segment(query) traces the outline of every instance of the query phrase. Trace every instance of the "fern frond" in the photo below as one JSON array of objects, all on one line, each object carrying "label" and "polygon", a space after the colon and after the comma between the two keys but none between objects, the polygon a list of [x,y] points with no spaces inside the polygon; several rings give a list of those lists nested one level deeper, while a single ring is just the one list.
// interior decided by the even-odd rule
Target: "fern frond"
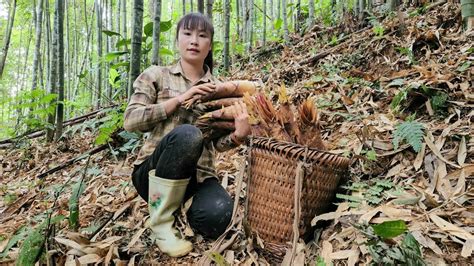
[{"label": "fern frond", "polygon": [[399,144],[404,140],[413,147],[416,152],[420,151],[423,143],[424,131],[424,126],[420,122],[414,121],[405,121],[397,126],[394,133],[393,142],[395,149],[398,149]]}]

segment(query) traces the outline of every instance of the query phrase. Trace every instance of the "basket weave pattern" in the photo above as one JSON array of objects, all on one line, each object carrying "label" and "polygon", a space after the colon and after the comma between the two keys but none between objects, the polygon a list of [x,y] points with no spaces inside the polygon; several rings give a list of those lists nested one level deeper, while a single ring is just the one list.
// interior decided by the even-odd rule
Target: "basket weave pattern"
[{"label": "basket weave pattern", "polygon": [[295,180],[298,164],[306,160],[301,197],[301,214],[299,228],[300,235],[304,234],[309,227],[311,219],[316,215],[325,211],[333,196],[341,176],[345,174],[350,162],[347,158],[305,147],[297,144],[282,142],[266,138],[254,138],[250,147],[250,174],[248,188],[248,206],[247,217],[252,229],[257,232],[267,245],[266,248],[281,253],[281,246],[285,246],[287,241],[291,241],[293,232]]}]

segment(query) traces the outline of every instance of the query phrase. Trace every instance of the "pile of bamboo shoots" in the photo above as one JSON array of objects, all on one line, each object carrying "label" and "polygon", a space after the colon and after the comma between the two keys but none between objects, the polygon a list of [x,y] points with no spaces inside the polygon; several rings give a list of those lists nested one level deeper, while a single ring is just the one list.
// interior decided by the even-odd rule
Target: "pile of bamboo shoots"
[{"label": "pile of bamboo shoots", "polygon": [[288,142],[295,143],[322,150],[326,149],[321,137],[320,125],[319,120],[319,115],[313,99],[307,99],[300,104],[296,111],[294,111],[295,107],[291,105],[284,85],[281,85],[277,107],[275,107],[269,99],[263,94],[259,93],[253,96],[248,94],[244,95],[244,99],[251,117],[250,119],[252,126],[252,135],[272,138]]},{"label": "pile of bamboo shoots", "polygon": [[281,86],[279,96],[277,108],[263,93],[257,91],[257,87],[255,83],[250,81],[232,81],[224,83],[217,87],[216,92],[210,96],[205,98],[195,98],[186,103],[188,108],[192,108],[199,116],[195,124],[203,133],[205,137],[213,138],[225,135],[235,130],[233,118],[233,104],[242,100],[246,104],[250,119],[250,123],[252,127],[252,135],[272,138],[283,141],[301,144],[310,147],[322,150],[326,149],[321,137],[318,112],[312,99],[308,99],[300,104],[296,111],[294,106],[290,105],[285,86]]},{"label": "pile of bamboo shoots", "polygon": [[214,138],[228,134],[235,130],[232,109],[234,104],[243,101],[244,94],[252,95],[256,93],[259,83],[256,81],[236,80],[238,81],[230,81],[221,83],[217,85],[215,91],[211,94],[205,97],[196,96],[184,102],[185,108],[193,110],[197,114],[198,118],[195,124],[203,133],[205,137]]}]

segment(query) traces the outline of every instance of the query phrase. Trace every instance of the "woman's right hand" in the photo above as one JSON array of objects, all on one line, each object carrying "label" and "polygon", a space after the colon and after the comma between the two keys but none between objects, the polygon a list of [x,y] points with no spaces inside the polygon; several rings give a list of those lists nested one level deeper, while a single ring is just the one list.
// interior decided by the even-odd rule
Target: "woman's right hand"
[{"label": "woman's right hand", "polygon": [[192,87],[184,93],[178,96],[177,96],[180,103],[182,103],[196,96],[200,97],[198,98],[204,97],[208,95],[213,93],[215,91],[216,85],[212,83],[203,83],[205,84],[200,84]]}]

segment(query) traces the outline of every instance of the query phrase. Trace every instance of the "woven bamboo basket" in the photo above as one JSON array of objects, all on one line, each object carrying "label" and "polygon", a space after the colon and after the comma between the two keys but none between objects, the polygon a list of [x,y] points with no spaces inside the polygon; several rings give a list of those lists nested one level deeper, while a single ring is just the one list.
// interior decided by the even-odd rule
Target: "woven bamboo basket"
[{"label": "woven bamboo basket", "polygon": [[[305,234],[310,227],[311,220],[315,215],[323,213],[329,205],[334,195],[340,179],[346,173],[350,163],[350,159],[337,155],[296,144],[279,141],[267,138],[253,137],[250,141],[249,172],[247,203],[247,219],[252,230],[258,233],[259,237],[264,241],[265,250],[270,252],[273,256],[279,257],[283,256],[293,237],[293,226],[295,215],[299,217],[299,223],[298,228],[300,236]],[[295,214],[295,179],[300,180],[297,192],[300,197],[298,210]],[[297,177],[299,171],[301,177]]]}]

